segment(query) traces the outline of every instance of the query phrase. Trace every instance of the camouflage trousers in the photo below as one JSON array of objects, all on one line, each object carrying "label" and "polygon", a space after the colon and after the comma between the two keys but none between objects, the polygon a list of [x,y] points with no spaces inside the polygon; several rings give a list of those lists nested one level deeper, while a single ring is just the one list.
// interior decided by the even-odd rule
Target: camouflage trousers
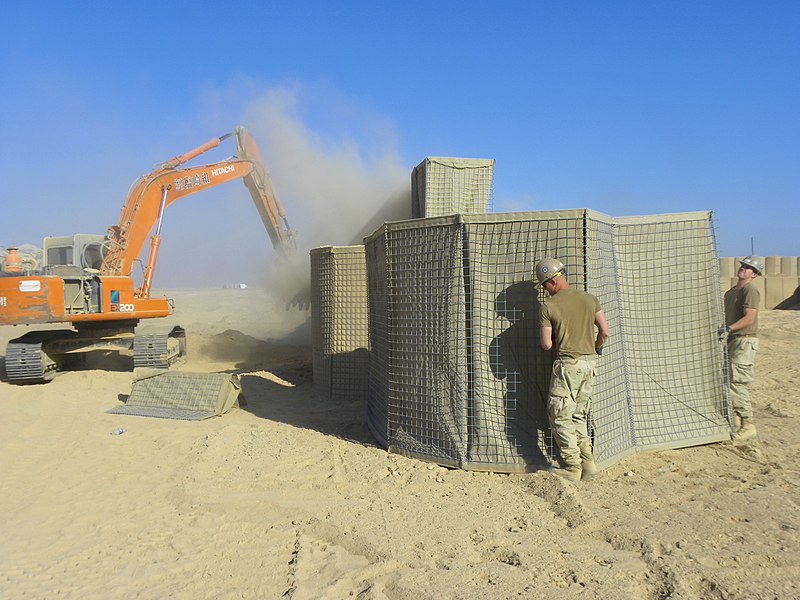
[{"label": "camouflage trousers", "polygon": [[758,350],[758,341],[757,337],[741,336],[731,336],[728,340],[728,356],[730,376],[730,395],[733,411],[742,418],[752,418],[753,414],[750,397],[749,384],[754,380],[754,367],[755,357]]},{"label": "camouflage trousers", "polygon": [[591,398],[596,362],[593,358],[578,358],[558,357],[554,363],[548,398],[548,413],[550,426],[555,442],[559,449],[561,457],[565,464],[578,467],[581,463],[579,445],[590,443],[587,421],[591,403]]}]

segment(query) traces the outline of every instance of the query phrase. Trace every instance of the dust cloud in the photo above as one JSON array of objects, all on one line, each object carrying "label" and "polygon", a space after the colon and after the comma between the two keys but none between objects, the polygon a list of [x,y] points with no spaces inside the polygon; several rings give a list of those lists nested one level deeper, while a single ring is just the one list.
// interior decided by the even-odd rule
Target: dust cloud
[{"label": "dust cloud", "polygon": [[250,103],[246,111],[245,124],[258,143],[277,194],[286,212],[289,225],[295,233],[296,249],[288,259],[276,261],[264,269],[265,277],[258,285],[280,292],[282,299],[305,301],[309,288],[309,251],[319,246],[360,244],[384,222],[411,218],[410,167],[403,165],[396,152],[391,129],[377,119],[365,117],[337,139],[326,138],[312,130],[299,113],[297,92],[286,89],[274,89]]}]

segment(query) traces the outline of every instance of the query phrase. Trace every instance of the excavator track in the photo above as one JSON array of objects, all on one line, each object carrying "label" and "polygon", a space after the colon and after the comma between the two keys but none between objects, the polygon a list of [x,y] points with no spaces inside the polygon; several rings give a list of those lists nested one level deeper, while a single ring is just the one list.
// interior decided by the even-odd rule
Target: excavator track
[{"label": "excavator track", "polygon": [[21,384],[44,383],[51,381],[56,376],[59,364],[49,356],[42,348],[44,344],[55,337],[68,336],[73,332],[66,331],[57,333],[51,332],[31,332],[8,342],[5,357],[5,367],[8,383]]},{"label": "excavator track", "polygon": [[5,369],[8,382],[14,384],[27,384],[46,383],[54,379],[60,370],[68,370],[81,362],[91,350],[115,351],[133,354],[133,366],[167,369],[186,354],[186,334],[182,327],[177,326],[172,328],[162,328],[133,335],[132,330],[127,337],[115,330],[99,331],[84,329],[78,332],[69,330],[54,330],[30,332],[7,343],[5,358]]},{"label": "excavator track", "polygon": [[186,337],[185,330],[181,327],[177,326],[168,331],[151,331],[136,334],[133,345],[133,358],[134,368],[168,368],[186,354]]}]

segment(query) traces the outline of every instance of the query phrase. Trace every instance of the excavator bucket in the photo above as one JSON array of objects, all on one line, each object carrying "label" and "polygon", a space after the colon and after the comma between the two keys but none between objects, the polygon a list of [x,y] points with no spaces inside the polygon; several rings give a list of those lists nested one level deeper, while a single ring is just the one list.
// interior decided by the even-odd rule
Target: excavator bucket
[{"label": "excavator bucket", "polygon": [[[291,233],[285,212],[277,197],[261,157],[260,151],[254,139],[244,127],[236,127],[235,132],[236,138],[237,154],[240,159],[250,161],[255,165],[252,172],[243,178],[244,184],[248,188],[273,245],[281,252],[285,252],[289,249],[292,242]],[[283,227],[276,226],[283,223]]]}]

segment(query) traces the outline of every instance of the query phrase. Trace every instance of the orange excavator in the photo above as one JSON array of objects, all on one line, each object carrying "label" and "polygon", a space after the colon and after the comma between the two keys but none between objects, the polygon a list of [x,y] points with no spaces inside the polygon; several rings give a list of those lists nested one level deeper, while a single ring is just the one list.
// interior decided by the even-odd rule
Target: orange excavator
[{"label": "orange excavator", "polygon": [[[151,297],[151,289],[161,238],[161,230],[165,210],[178,199],[241,177],[257,208],[273,246],[284,256],[294,248],[294,236],[262,162],[257,143],[244,127],[238,127],[231,132],[211,140],[189,152],[170,159],[133,183],[122,209],[118,223],[109,227],[105,235],[82,234],[44,238],[42,267],[38,272],[21,274],[16,268],[0,274],[0,325],[66,324],[70,327],[31,331],[8,342],[5,357],[6,374],[10,383],[43,383],[51,380],[57,372],[86,357],[86,353],[100,350],[132,355],[134,367],[167,368],[186,353],[185,331],[180,326],[135,332],[140,320],[165,317],[173,313],[173,302],[165,297]],[[218,146],[229,137],[235,137],[237,151],[235,156],[216,163],[199,166],[183,166],[189,161]],[[132,271],[149,237],[149,248],[139,287],[135,286]]]}]

